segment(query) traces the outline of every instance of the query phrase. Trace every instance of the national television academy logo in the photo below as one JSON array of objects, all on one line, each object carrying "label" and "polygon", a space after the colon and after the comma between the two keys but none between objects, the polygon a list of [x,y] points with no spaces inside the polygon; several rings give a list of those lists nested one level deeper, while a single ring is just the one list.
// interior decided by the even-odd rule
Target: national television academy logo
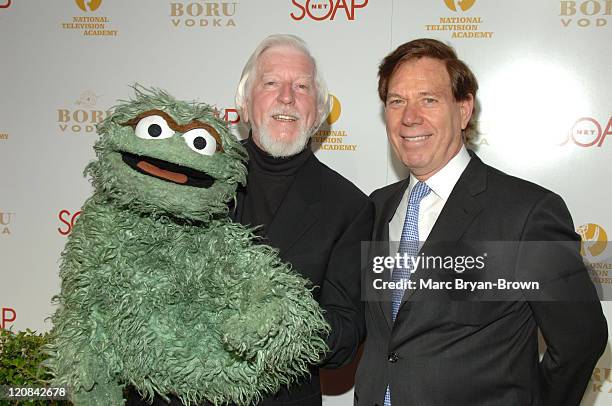
[{"label": "national television academy logo", "polygon": [[102,3],[102,0],[74,0],[75,7],[86,13],[93,13],[93,15],[73,15],[69,21],[60,22],[61,29],[65,30],[77,32],[86,37],[117,37],[119,33],[118,29],[113,29],[113,25],[109,17],[94,12],[99,9]]},{"label": "national television academy logo", "polygon": [[[490,39],[494,36],[494,31],[484,31],[482,26],[485,21],[482,16],[474,15],[462,15],[452,14],[445,16],[440,16],[437,21],[432,21],[429,23],[425,24],[425,30],[439,32],[441,33],[431,35],[450,35],[451,40],[458,39]],[[471,9],[475,5],[475,0],[444,0],[444,3],[447,8],[455,13],[464,12]]]},{"label": "national television academy logo", "polygon": [[337,97],[331,94],[330,95],[330,103],[331,105],[330,112],[327,118],[327,123],[331,125],[332,124],[336,122],[339,118],[341,114],[341,106],[340,102]]},{"label": "national television academy logo", "polygon": [[[581,254],[588,268],[590,277],[594,283],[609,290],[612,285],[612,262],[607,249],[608,241],[607,233],[601,225],[590,223],[578,226],[577,231],[580,235],[582,240],[581,245]],[[607,298],[606,293],[603,293],[603,299]],[[602,390],[594,390],[598,392]]]},{"label": "national television academy logo", "polygon": [[448,8],[453,11],[466,11],[471,8],[474,4],[476,0],[444,0],[445,3]]},{"label": "national television academy logo", "polygon": [[318,150],[338,152],[354,152],[357,148],[357,144],[351,144],[348,131],[344,129],[332,128],[331,126],[339,120],[342,112],[341,102],[335,95],[329,94],[330,112],[322,129],[320,129],[312,136],[312,146],[314,150]]},{"label": "national television academy logo", "polygon": [[592,223],[588,223],[578,227],[577,231],[582,240],[581,247],[581,255],[589,257],[595,257],[601,255],[607,247],[607,234],[603,227],[597,224]]},{"label": "national television academy logo", "polygon": [[88,12],[92,12],[96,10],[101,6],[102,0],[75,0],[76,3],[79,8],[83,11]]}]

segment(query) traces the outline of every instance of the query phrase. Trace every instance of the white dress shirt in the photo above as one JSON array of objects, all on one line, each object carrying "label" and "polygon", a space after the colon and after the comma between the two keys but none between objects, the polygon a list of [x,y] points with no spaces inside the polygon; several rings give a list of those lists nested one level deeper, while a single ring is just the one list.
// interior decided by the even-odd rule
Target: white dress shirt
[{"label": "white dress shirt", "polygon": [[[435,223],[454,187],[463,172],[469,163],[471,157],[463,145],[459,152],[440,170],[424,182],[431,188],[431,192],[421,200],[419,211],[418,221],[419,241],[426,241]],[[405,219],[410,193],[412,189],[418,180],[411,175],[409,185],[404,194],[394,215],[389,224],[389,242],[400,242]],[[391,244],[390,250],[395,245],[395,251],[389,254],[395,255],[397,248],[396,244]]]}]

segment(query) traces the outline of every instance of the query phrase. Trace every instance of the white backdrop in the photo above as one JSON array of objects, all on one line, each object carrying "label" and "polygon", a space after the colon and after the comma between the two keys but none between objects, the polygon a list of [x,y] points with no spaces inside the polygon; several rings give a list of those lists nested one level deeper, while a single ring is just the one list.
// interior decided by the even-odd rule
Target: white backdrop
[{"label": "white backdrop", "polygon": [[[0,225],[0,328],[49,330],[48,316],[53,312],[49,299],[58,291],[58,257],[79,207],[92,190],[80,173],[93,156],[94,126],[118,99],[131,97],[131,83],[164,88],[179,99],[198,99],[228,110],[228,119],[237,120],[233,104],[234,89],[245,60],[260,40],[271,33],[293,33],[309,42],[338,104],[328,129],[313,144],[317,156],[368,193],[405,175],[390,155],[376,89],[377,64],[395,46],[414,38],[433,37],[451,44],[479,77],[480,136],[474,148],[487,163],[562,194],[586,243],[584,254],[593,264],[593,276],[605,293],[612,290],[612,251],[607,248],[607,232],[612,232],[609,185],[611,140],[605,138],[612,133],[610,27],[612,0],[563,1],[425,0],[245,0],[229,1],[131,0],[0,0]],[[609,347],[595,369],[583,405],[612,405],[612,360]],[[351,386],[335,374],[326,375],[326,405],[352,405]],[[612,305],[603,303],[607,316],[612,315]]]}]

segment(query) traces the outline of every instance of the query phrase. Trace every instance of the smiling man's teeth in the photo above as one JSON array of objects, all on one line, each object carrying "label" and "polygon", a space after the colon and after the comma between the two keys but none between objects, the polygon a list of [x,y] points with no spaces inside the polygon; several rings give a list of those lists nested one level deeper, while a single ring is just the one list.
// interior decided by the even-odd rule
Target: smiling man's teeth
[{"label": "smiling man's teeth", "polygon": [[278,114],[279,115],[274,115],[272,116],[275,120],[288,122],[292,122],[297,120],[297,118],[293,116]]},{"label": "smiling man's teeth", "polygon": [[422,141],[428,138],[428,136],[419,136],[417,137],[410,137],[404,138],[408,141]]}]

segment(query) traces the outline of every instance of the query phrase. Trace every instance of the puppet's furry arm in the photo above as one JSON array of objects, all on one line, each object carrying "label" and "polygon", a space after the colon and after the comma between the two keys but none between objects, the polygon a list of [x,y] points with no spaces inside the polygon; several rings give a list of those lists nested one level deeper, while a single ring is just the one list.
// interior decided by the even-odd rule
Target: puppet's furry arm
[{"label": "puppet's furry arm", "polygon": [[268,370],[274,370],[283,383],[288,383],[291,379],[308,372],[308,365],[318,362],[327,349],[323,338],[330,329],[323,317],[321,308],[312,296],[308,281],[297,274],[279,260],[277,251],[267,246],[254,244],[247,242],[235,253],[232,271],[235,287],[226,320],[222,323],[220,330],[224,344],[229,351]]},{"label": "puppet's furry arm", "polygon": [[[55,386],[67,386],[72,402],[76,405],[123,405],[122,386],[115,382],[112,371],[115,365],[112,348],[108,346],[108,338],[103,327],[104,319],[100,315],[95,303],[91,280],[97,274],[91,269],[100,269],[109,257],[114,255],[112,247],[101,249],[105,233],[101,233],[93,218],[84,211],[69,238],[61,257],[60,274],[62,281],[62,289],[60,294],[53,299],[59,306],[52,318],[53,324],[50,341],[45,349],[49,356],[45,364],[54,377],[52,381]],[[85,207],[96,206],[93,198],[86,203]]]}]

